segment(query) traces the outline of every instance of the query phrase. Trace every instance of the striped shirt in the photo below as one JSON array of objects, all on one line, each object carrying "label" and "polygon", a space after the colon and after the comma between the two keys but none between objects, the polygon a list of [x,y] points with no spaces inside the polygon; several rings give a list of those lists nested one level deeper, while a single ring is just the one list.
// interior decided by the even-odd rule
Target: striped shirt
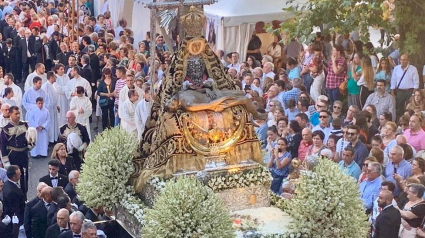
[{"label": "striped shirt", "polygon": [[[115,87],[115,91],[117,92],[118,96],[121,90],[126,84],[126,80],[122,79],[117,79]],[[114,103],[115,106],[117,106],[119,102],[119,97],[116,97]]]}]

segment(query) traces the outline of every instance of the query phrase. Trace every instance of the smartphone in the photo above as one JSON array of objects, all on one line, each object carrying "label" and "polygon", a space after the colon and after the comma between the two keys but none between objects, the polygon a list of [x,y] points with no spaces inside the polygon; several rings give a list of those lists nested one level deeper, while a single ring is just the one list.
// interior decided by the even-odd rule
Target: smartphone
[{"label": "smartphone", "polygon": [[244,90],[245,91],[251,90],[251,85],[245,85]]}]

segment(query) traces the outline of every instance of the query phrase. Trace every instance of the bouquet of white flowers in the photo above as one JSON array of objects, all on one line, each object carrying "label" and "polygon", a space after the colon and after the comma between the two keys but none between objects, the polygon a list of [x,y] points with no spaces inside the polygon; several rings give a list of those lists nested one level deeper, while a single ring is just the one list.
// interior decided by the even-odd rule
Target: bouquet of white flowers
[{"label": "bouquet of white flowers", "polygon": [[122,200],[124,194],[128,194],[129,190],[127,183],[130,176],[133,171],[132,159],[137,148],[137,139],[133,136],[118,127],[116,127],[110,130],[106,130],[96,137],[95,141],[89,145],[86,154],[80,177],[80,181],[76,188],[82,199],[88,206],[93,208],[101,206],[111,209]]}]

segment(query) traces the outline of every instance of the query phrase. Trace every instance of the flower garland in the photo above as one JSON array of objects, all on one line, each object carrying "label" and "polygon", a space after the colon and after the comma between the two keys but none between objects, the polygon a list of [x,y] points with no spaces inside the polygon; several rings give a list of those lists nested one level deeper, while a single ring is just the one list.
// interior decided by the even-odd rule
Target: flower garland
[{"label": "flower garland", "polygon": [[242,171],[237,173],[231,173],[221,176],[214,176],[208,181],[207,186],[211,188],[214,191],[221,191],[226,189],[239,188],[247,187],[264,184],[270,182],[272,178],[270,173],[266,167],[262,167],[246,171]]},{"label": "flower garland", "polygon": [[[129,193],[124,194],[124,195],[121,201],[120,200],[120,205],[136,218],[140,225],[144,225],[145,223],[145,219],[144,221],[146,207],[140,199],[133,195],[133,191],[129,191]],[[133,190],[132,186],[131,189],[129,186],[129,189]]]}]

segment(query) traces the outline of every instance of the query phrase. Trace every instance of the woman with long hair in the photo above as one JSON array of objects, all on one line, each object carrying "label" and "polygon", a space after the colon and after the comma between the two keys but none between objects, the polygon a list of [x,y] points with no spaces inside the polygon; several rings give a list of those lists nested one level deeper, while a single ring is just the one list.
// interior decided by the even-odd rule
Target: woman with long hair
[{"label": "woman with long hair", "polygon": [[371,104],[370,104],[366,106],[365,110],[369,112],[371,115],[371,121],[372,125],[376,126],[377,129],[379,126],[379,119],[377,117],[377,111],[375,106]]},{"label": "woman with long hair", "polygon": [[373,45],[371,42],[367,42],[367,43],[363,45],[363,54],[364,52],[366,56],[367,54],[371,60],[371,62],[372,68],[376,71],[378,64],[378,58]]},{"label": "woman with long hair", "polygon": [[354,54],[353,59],[350,64],[350,69],[347,76],[348,78],[347,86],[348,96],[348,108],[352,105],[356,105],[356,106],[360,107],[360,91],[361,87],[357,84],[362,75],[361,70],[361,57],[363,57],[358,52]]},{"label": "woman with long hair", "polygon": [[68,176],[69,172],[76,169],[76,166],[72,157],[68,155],[65,144],[61,143],[57,143],[52,150],[51,159],[55,159],[59,161],[60,163],[59,170],[59,174],[63,175]]},{"label": "woman with long hair", "polygon": [[422,113],[422,111],[425,111],[425,97],[423,91],[419,89],[415,89],[409,103],[408,104],[406,108],[406,110],[414,110],[415,113]]},{"label": "woman with long hair", "polygon": [[253,71],[256,67],[259,67],[259,64],[258,66],[257,61],[255,57],[251,55],[247,57],[247,61],[246,61],[249,68],[252,73]]},{"label": "woman with long hair", "polygon": [[386,90],[389,94],[390,90],[390,88],[391,78],[392,74],[390,64],[388,58],[386,58],[382,57],[377,68],[374,80],[375,82],[378,80],[385,80],[386,82]]},{"label": "woman with long hair", "polygon": [[276,34],[275,33],[273,42],[268,46],[267,53],[269,55],[273,58],[273,63],[275,67],[275,69],[281,68],[283,64],[282,54],[283,48],[283,44],[280,43],[282,39],[282,37],[278,34]]},{"label": "woman with long hair", "polygon": [[99,103],[100,108],[101,106],[102,116],[102,124],[103,130],[113,127],[114,125],[115,118],[113,110],[114,106],[114,93],[116,81],[112,77],[112,72],[110,68],[104,67],[102,74],[102,78],[99,84],[97,92],[98,96],[100,96]]},{"label": "woman with long hair", "polygon": [[366,56],[364,56],[363,55],[361,64],[362,74],[360,78],[357,82],[357,86],[361,86],[360,93],[360,101],[361,107],[359,108],[363,108],[368,96],[372,93],[374,92],[374,79],[375,75],[374,70],[372,66],[370,57]]},{"label": "woman with long hair", "polygon": [[289,169],[292,158],[290,153],[287,151],[288,143],[286,138],[278,138],[276,148],[273,148],[271,152],[271,157],[268,163],[268,167],[270,171],[273,178],[271,185],[271,189],[274,193],[279,194],[281,193],[281,186],[283,179],[289,175]]}]

